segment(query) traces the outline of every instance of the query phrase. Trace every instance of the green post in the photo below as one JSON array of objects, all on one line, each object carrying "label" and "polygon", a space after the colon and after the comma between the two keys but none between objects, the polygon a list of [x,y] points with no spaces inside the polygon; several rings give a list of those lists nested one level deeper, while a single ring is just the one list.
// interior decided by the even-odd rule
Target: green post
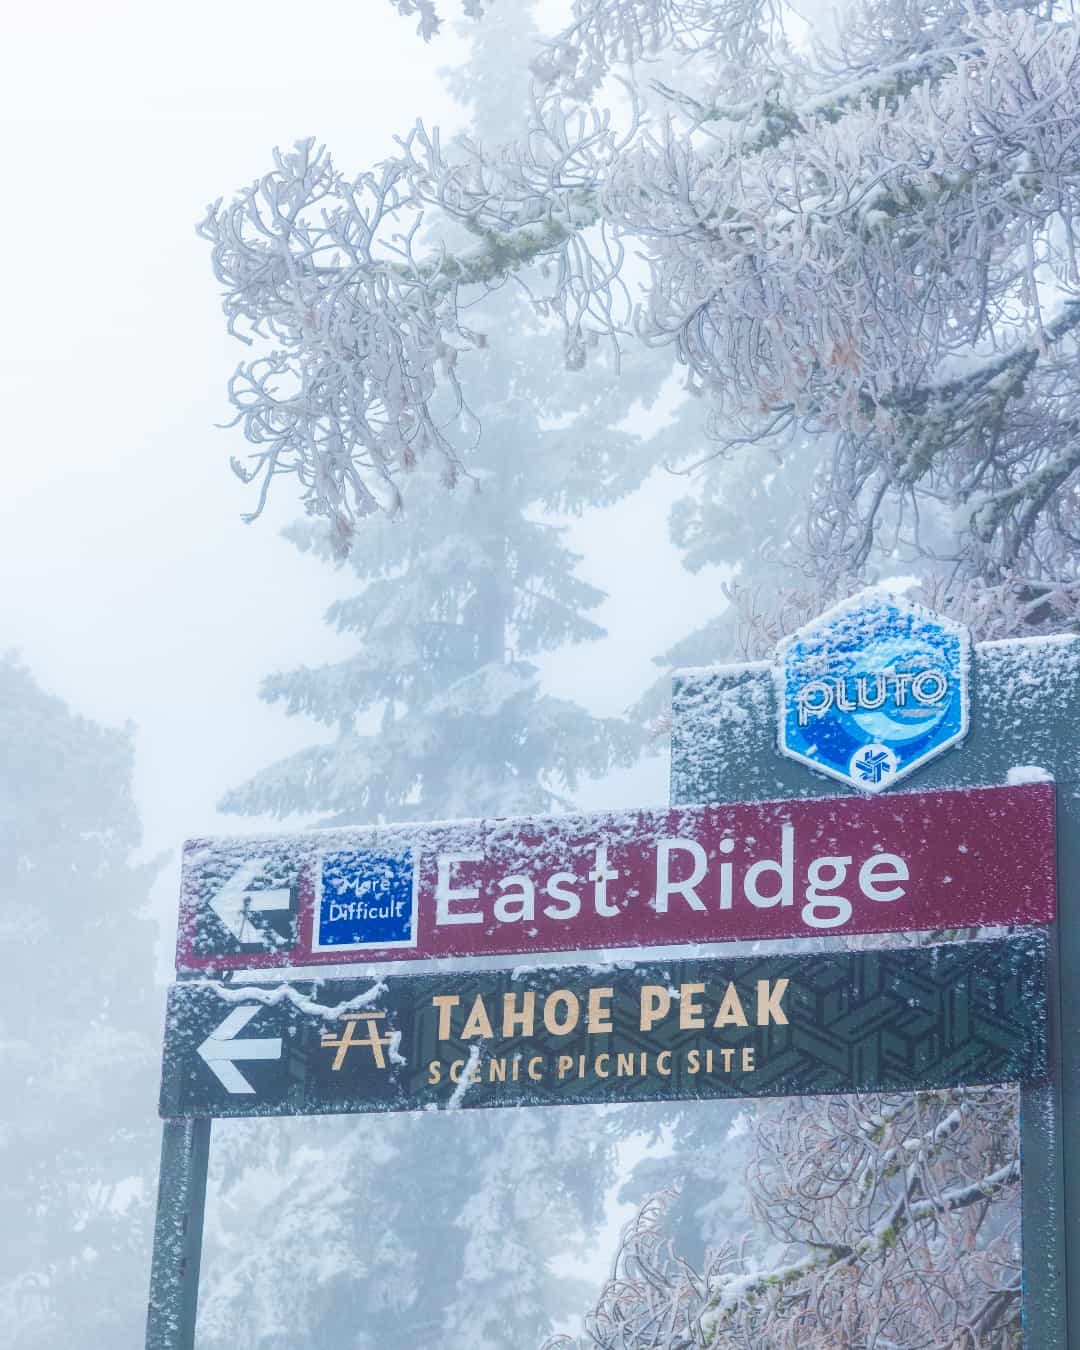
[{"label": "green post", "polygon": [[193,1350],[194,1345],[211,1122],[207,1119],[164,1120],[145,1350]]},{"label": "green post", "polygon": [[[1050,1084],[1021,1089],[1022,1198],[1025,1344],[1032,1350],[1059,1350],[1080,1346],[1080,1235],[1075,1230],[1075,1216],[1080,1215],[1080,733],[1080,639],[1065,637],[980,644],[974,651],[970,732],[964,744],[916,770],[903,786],[909,791],[1003,785],[1015,766],[1038,766],[1056,781],[1059,920],[1050,943],[1049,1058],[1053,1070]],[[777,702],[772,665],[756,663],[680,672],[674,681],[671,800],[675,804],[851,795],[843,786],[783,757],[777,752]],[[1061,970],[1074,976],[1062,982]]]}]

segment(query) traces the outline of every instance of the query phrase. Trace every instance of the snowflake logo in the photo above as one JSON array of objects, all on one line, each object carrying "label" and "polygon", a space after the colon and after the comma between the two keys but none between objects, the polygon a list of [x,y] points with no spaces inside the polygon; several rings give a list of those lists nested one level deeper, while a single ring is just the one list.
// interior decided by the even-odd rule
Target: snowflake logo
[{"label": "snowflake logo", "polygon": [[890,761],[893,757],[883,750],[877,750],[870,748],[864,752],[862,756],[855,759],[855,766],[862,780],[875,785],[881,783],[884,777],[891,772],[892,768]]}]

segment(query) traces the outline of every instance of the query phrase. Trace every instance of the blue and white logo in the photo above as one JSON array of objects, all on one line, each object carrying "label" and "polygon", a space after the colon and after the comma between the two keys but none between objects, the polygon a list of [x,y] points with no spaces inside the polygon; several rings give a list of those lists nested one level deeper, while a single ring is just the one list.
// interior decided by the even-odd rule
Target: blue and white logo
[{"label": "blue and white logo", "polygon": [[319,861],[312,951],[360,951],[372,949],[411,947],[416,946],[416,872],[412,850],[393,853],[370,849],[340,849],[322,854]]},{"label": "blue and white logo", "polygon": [[781,646],[778,675],[780,711],[779,752],[867,793],[879,793],[966,736],[968,725],[968,673],[970,642],[967,630],[901,598],[866,591],[823,614],[788,638]]}]

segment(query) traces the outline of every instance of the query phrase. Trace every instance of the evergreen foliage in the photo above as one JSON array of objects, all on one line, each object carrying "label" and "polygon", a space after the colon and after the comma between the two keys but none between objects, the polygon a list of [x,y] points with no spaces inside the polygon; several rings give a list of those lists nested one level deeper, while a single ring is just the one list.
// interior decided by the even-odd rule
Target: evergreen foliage
[{"label": "evergreen foliage", "polygon": [[[543,514],[580,512],[591,502],[611,500],[637,486],[658,449],[608,427],[623,413],[617,388],[599,371],[573,391],[583,402],[564,412],[550,338],[534,328],[532,336],[488,360],[482,406],[484,434],[473,461],[472,477],[449,489],[431,463],[423,462],[412,471],[408,508],[403,517],[375,519],[359,534],[343,567],[361,583],[359,592],[332,605],[326,619],[358,648],[341,662],[274,675],[264,682],[261,696],[333,729],[335,737],[272,766],[224,798],[222,808],[230,812],[323,813],[328,824],[515,814],[559,809],[582,776],[597,776],[636,757],[641,738],[624,720],[594,718],[578,705],[543,694],[530,657],[604,633],[588,616],[603,595],[574,574],[578,560]],[[331,561],[335,542],[322,524],[307,520],[287,532],[297,545]],[[499,295],[487,302],[491,323],[528,326],[523,302]],[[663,378],[653,369],[654,390]]]},{"label": "evergreen foliage", "polygon": [[155,926],[143,910],[155,865],[131,865],[140,834],[132,792],[132,729],[106,729],[70,712],[62,701],[41,691],[28,671],[9,657],[0,661],[0,883],[4,899],[0,930],[8,960],[0,1001],[1,1090],[0,1153],[4,1199],[0,1243],[0,1347],[7,1350],[117,1350],[143,1343],[158,1136],[155,1101],[161,1009],[153,985]]},{"label": "evergreen foliage", "polygon": [[[340,663],[271,676],[262,696],[334,729],[333,738],[271,766],[222,801],[229,812],[320,813],[332,824],[528,813],[560,808],[579,780],[636,758],[642,735],[627,721],[593,716],[577,704],[544,694],[529,656],[602,635],[587,615],[602,595],[573,574],[577,560],[542,513],[578,511],[636,487],[657,448],[608,429],[621,411],[606,380],[585,387],[585,402],[559,417],[559,386],[546,335],[539,331],[516,347],[514,361],[492,356],[475,481],[448,489],[426,465],[417,466],[405,514],[371,522],[341,567],[362,589],[333,606],[327,619],[360,648]],[[347,1123],[274,1122],[274,1162],[249,1167],[251,1131],[219,1132],[220,1213],[244,1214],[240,1225],[215,1220],[202,1327],[208,1346],[244,1350],[255,1326],[252,1350],[283,1350],[301,1320],[317,1343],[355,1334],[357,1346],[423,1345],[500,1350],[517,1337],[525,1344],[574,1304],[575,1283],[555,1273],[553,1254],[567,1254],[600,1217],[613,1162],[603,1112],[489,1112],[464,1120],[378,1118]],[[277,1287],[255,1233],[270,1233],[272,1249],[295,1249],[308,1215],[317,1215],[310,1260],[298,1254],[297,1279],[287,1292]],[[333,540],[324,526],[306,522],[288,531],[295,543],[333,561]],[[316,1142],[334,1163],[325,1182],[302,1174]]]},{"label": "evergreen foliage", "polygon": [[[352,589],[326,616],[352,649],[340,662],[271,675],[261,696],[328,729],[329,738],[270,766],[223,798],[222,809],[235,813],[314,814],[335,825],[559,811],[581,780],[633,762],[643,745],[640,728],[544,693],[533,657],[604,635],[590,615],[604,596],[575,572],[580,559],[566,547],[558,521],[634,491],[673,443],[674,427],[647,441],[624,428],[635,400],[647,406],[661,395],[668,365],[643,353],[620,384],[602,356],[569,388],[563,378],[557,333],[521,292],[488,295],[469,315],[474,331],[516,335],[482,352],[476,408],[482,432],[465,474],[448,481],[442,466],[423,456],[411,466],[405,511],[368,520],[343,557],[338,535],[322,521],[306,520],[286,532],[297,546],[337,565]],[[509,1344],[528,1344],[581,1301],[582,1289],[564,1267],[602,1215],[613,1164],[611,1113],[547,1110],[435,1117],[273,1124],[273,1152],[264,1154],[270,1127],[222,1130],[201,1328],[211,1350],[284,1350],[300,1324],[314,1343],[503,1350]],[[482,129],[524,124],[521,86],[507,77],[506,50],[521,48],[531,30],[529,8],[498,10],[477,30],[468,81],[449,76]],[[286,1292],[276,1285],[267,1253],[284,1246],[297,1253],[297,1279]]]}]

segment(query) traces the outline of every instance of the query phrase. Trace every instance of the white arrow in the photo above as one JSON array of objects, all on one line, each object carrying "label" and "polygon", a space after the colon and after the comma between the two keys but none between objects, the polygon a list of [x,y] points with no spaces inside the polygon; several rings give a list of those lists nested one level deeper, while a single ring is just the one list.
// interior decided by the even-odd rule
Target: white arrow
[{"label": "white arrow", "polygon": [[289,887],[251,891],[251,884],[267,864],[268,860],[263,859],[242,865],[210,900],[210,907],[226,928],[238,941],[248,943],[260,940],[262,935],[251,922],[250,913],[287,910],[291,904]]},{"label": "white arrow", "polygon": [[236,1007],[198,1048],[198,1053],[229,1093],[252,1093],[256,1090],[235,1066],[235,1060],[267,1060],[280,1059],[282,1052],[282,1038],[270,1038],[236,1041],[235,1037],[259,1011],[259,1004]]}]

